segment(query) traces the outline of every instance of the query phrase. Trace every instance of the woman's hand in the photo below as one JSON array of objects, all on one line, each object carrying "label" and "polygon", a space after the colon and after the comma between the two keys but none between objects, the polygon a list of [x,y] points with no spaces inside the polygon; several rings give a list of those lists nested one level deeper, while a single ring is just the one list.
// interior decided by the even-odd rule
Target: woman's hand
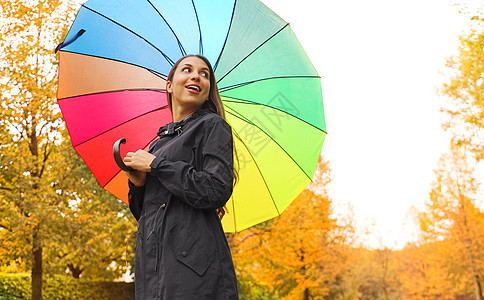
[{"label": "woman's hand", "polygon": [[149,172],[151,169],[150,165],[152,161],[156,158],[156,156],[147,152],[143,150],[139,150],[134,153],[129,151],[123,161],[127,167],[128,166],[136,170],[132,172],[126,172],[129,179],[135,186],[140,187],[145,185],[146,179],[146,172]]},{"label": "woman's hand", "polygon": [[150,165],[152,162],[156,157],[155,155],[151,154],[146,151],[140,149],[134,153],[129,151],[123,161],[125,165],[139,171],[145,172],[149,172],[151,169]]}]

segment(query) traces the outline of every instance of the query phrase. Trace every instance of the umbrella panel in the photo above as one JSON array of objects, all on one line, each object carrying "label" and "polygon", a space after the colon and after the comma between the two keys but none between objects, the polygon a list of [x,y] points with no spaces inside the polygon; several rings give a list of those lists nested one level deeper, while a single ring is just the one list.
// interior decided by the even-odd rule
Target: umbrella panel
[{"label": "umbrella panel", "polygon": [[225,101],[240,101],[254,104],[258,104],[277,109],[286,113],[323,131],[326,131],[323,105],[321,100],[322,98],[320,78],[312,78],[306,77],[304,78],[276,78],[256,82],[235,88],[222,91],[221,95]]},{"label": "umbrella panel", "polygon": [[[266,151],[265,146],[270,143],[275,145],[281,150],[280,155],[285,157],[289,157],[299,168],[299,172],[301,176],[305,175],[310,180],[315,172],[315,161],[317,162],[325,134],[321,130],[282,111],[264,106],[241,102],[232,102],[226,104],[227,110],[231,115],[241,118],[244,116],[251,116],[241,127],[236,127],[236,131],[238,135],[244,142],[248,144],[254,157],[258,159],[257,155]],[[230,118],[231,125],[234,121]],[[279,168],[274,165],[274,169]]]},{"label": "umbrella panel", "polygon": [[57,98],[60,99],[97,93],[104,93],[114,91],[142,89],[157,90],[164,90],[166,86],[166,80],[160,75],[142,68],[129,64],[80,54],[61,51],[60,54],[59,77],[59,85]]},{"label": "umbrella panel", "polygon": [[219,86],[222,90],[228,87],[232,87],[261,80],[265,80],[273,78],[296,77],[320,77],[309,60],[290,27],[286,27],[268,40],[238,64],[236,68],[222,78],[219,78]]},{"label": "umbrella panel", "polygon": [[226,205],[227,213],[222,220],[223,229],[227,232],[237,232],[249,227],[259,222],[261,217],[265,220],[275,217],[279,214],[273,202],[270,194],[257,166],[251,158],[251,155],[245,145],[238,139],[234,135],[235,148],[238,159],[234,161],[235,165],[238,170],[239,179],[234,187],[234,191],[230,199]]},{"label": "umbrella panel", "polygon": [[235,67],[256,49],[286,25],[288,24],[260,2],[256,0],[247,0],[245,1],[237,1],[235,6],[227,39],[220,57],[215,66],[215,77],[220,80]]},{"label": "umbrella panel", "polygon": [[201,51],[199,52],[208,58],[214,68],[222,49],[223,49],[230,26],[235,2],[235,0],[210,0],[211,5],[207,5],[208,0],[197,0],[193,1],[198,19],[201,36],[200,43],[201,47]]},{"label": "umbrella panel", "polygon": [[[166,75],[171,68],[172,62],[166,55],[167,50],[154,47],[152,43],[148,43],[145,39],[115,22],[85,7],[88,2],[82,6],[65,40],[72,39],[81,29],[86,31],[72,43],[62,48],[62,51],[71,52],[109,59],[122,62],[125,62],[151,70],[157,73]],[[166,36],[164,40],[160,38],[157,39],[160,43],[165,41],[168,49],[173,57],[180,57],[181,53],[176,38],[169,33],[172,37]],[[141,3],[145,1],[137,1]]]},{"label": "umbrella panel", "polygon": [[59,105],[64,115],[71,138],[74,147],[115,127],[155,110],[168,107],[166,94],[160,92],[145,90],[140,90],[136,91],[124,91],[67,98],[59,100]]}]

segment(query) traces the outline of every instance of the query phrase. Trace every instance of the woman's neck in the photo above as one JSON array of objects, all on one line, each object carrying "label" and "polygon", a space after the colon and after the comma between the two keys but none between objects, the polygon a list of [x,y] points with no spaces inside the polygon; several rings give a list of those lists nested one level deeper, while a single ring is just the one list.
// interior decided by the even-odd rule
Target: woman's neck
[{"label": "woman's neck", "polygon": [[177,107],[173,107],[173,112],[172,110],[173,116],[173,122],[178,122],[184,119],[192,114],[198,110],[200,108],[191,108]]}]

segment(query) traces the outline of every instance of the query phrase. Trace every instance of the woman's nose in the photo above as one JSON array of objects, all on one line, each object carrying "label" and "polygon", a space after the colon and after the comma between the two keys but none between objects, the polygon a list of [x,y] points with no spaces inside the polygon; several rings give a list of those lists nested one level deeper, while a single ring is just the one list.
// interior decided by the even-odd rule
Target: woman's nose
[{"label": "woman's nose", "polygon": [[199,81],[200,80],[200,76],[197,72],[193,72],[192,75],[192,79]]}]

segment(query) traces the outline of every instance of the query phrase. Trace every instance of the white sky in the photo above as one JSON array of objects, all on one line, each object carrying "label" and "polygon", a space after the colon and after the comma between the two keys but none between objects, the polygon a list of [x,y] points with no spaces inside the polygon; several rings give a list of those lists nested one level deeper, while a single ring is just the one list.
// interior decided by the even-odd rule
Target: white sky
[{"label": "white sky", "polygon": [[[428,191],[439,156],[448,149],[449,136],[439,127],[443,116],[438,110],[444,99],[436,95],[436,89],[446,78],[442,73],[445,69],[445,58],[457,52],[458,35],[468,28],[469,17],[459,14],[454,1],[442,0],[347,0],[329,1],[301,0],[295,1],[261,0],[269,7],[289,23],[321,76],[328,134],[323,147],[322,155],[330,161],[333,172],[333,182],[329,188],[338,213],[343,214],[348,202],[353,208],[358,229],[370,228],[372,233],[361,241],[372,247],[386,246],[398,248],[415,238],[415,227],[409,210],[413,206],[421,208],[428,197]],[[480,1],[463,0],[458,3],[473,6],[483,5]]]}]

